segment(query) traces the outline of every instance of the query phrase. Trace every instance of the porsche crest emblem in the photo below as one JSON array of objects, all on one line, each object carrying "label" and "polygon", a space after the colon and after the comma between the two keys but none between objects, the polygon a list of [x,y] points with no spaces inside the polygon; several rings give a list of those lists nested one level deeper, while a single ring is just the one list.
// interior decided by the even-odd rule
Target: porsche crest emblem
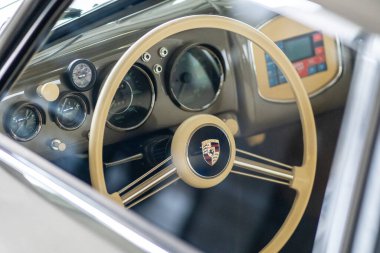
[{"label": "porsche crest emblem", "polygon": [[220,147],[219,140],[217,139],[207,139],[209,140],[202,141],[202,147],[203,157],[206,162],[211,166],[213,166],[218,160],[220,153]]}]

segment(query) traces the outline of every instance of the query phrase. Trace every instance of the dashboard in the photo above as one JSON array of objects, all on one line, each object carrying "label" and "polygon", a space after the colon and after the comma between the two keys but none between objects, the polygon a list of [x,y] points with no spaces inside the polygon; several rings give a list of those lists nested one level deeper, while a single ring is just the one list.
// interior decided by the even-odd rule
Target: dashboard
[{"label": "dashboard", "polygon": [[[105,145],[111,144],[160,131],[173,129],[190,116],[201,113],[216,115],[233,126],[235,135],[248,136],[262,132],[269,128],[296,121],[298,116],[290,86],[269,56],[246,40],[227,32],[210,29],[198,29],[177,34],[161,42],[143,54],[124,78],[115,96],[108,116]],[[133,42],[152,27],[164,21],[160,16],[162,10],[169,11],[165,2],[151,13],[153,22],[147,23],[139,19],[139,15],[106,24],[55,44],[39,52],[28,66],[19,80],[11,86],[0,102],[0,112],[3,116],[0,123],[0,131],[48,159],[53,160],[66,155],[87,153],[88,138],[93,112],[102,84],[121,55]],[[348,88],[349,72],[343,70],[351,68],[349,50],[342,47],[336,39],[301,25],[284,17],[272,17],[264,22],[251,23],[272,38],[291,60],[299,73],[312,100],[317,114],[343,105]],[[218,13],[210,5],[191,8],[191,13]],[[181,12],[172,10],[167,16],[168,20],[175,16],[190,14],[187,5]]]}]

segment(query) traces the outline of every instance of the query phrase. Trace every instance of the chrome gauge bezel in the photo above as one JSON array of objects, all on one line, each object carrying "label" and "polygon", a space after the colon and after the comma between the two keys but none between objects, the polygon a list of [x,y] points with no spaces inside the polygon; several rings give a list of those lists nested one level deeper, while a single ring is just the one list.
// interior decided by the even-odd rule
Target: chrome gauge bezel
[{"label": "chrome gauge bezel", "polygon": [[[33,139],[40,133],[44,119],[43,113],[41,109],[38,105],[26,102],[21,102],[16,104],[11,107],[9,112],[6,115],[5,126],[4,126],[7,133],[14,139],[21,142],[25,142],[29,141]],[[33,134],[28,137],[29,138],[24,138],[19,136],[11,130],[9,123],[11,119],[10,119],[12,115],[24,107],[27,107],[33,110],[33,112],[37,115],[38,123],[37,127]]]},{"label": "chrome gauge bezel", "polygon": [[151,98],[149,111],[148,111],[146,116],[137,124],[131,127],[125,128],[120,127],[113,125],[115,124],[110,123],[108,119],[107,118],[106,126],[110,128],[117,131],[128,131],[133,130],[139,127],[145,123],[147,121],[151,114],[153,110],[155,104],[156,98],[156,94],[153,81],[152,78],[145,69],[139,66],[140,65],[134,64],[131,69],[134,68],[138,69],[147,79],[149,81],[150,91],[152,95],[152,98]]},{"label": "chrome gauge bezel", "polygon": [[[166,74],[167,89],[170,97],[175,104],[181,109],[187,111],[193,112],[197,112],[205,110],[212,106],[217,100],[221,92],[224,83],[225,77],[225,70],[224,66],[223,57],[219,54],[217,49],[209,45],[200,43],[188,45],[187,46],[180,48],[170,60],[169,63],[169,68]],[[175,94],[171,87],[170,81],[172,76],[172,71],[173,67],[177,64],[180,58],[189,50],[196,47],[200,47],[206,49],[216,60],[220,69],[221,74],[220,77],[219,87],[214,97],[210,102],[199,108],[191,108],[181,103]]]},{"label": "chrome gauge bezel", "polygon": [[[97,77],[97,71],[95,65],[90,61],[86,59],[76,59],[70,63],[65,72],[64,75],[65,78],[73,88],[79,91],[86,91],[92,88],[94,85],[96,81]],[[81,87],[76,84],[73,78],[73,72],[75,67],[79,65],[80,64],[86,64],[90,69],[92,73],[91,81],[84,87]]]},{"label": "chrome gauge bezel", "polygon": [[[82,95],[78,93],[73,92],[69,92],[62,95],[57,101],[54,105],[54,119],[57,125],[62,129],[69,131],[75,130],[81,127],[84,123],[87,117],[88,112],[89,114],[88,108],[89,108],[87,99]],[[61,104],[62,100],[67,98],[69,97],[73,97],[79,101],[82,106],[84,111],[84,115],[80,122],[76,125],[72,127],[69,127],[62,123],[59,119],[59,111],[58,113],[60,102]]]}]

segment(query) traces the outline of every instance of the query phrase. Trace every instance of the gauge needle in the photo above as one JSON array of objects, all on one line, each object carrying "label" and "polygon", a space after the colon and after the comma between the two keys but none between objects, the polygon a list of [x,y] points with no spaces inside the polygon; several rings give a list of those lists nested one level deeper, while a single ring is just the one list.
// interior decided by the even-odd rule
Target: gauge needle
[{"label": "gauge needle", "polygon": [[28,110],[26,110],[25,117],[26,115],[26,120],[30,119],[30,118],[32,115],[33,114],[32,111]]},{"label": "gauge needle", "polygon": [[64,103],[63,104],[63,113],[70,111],[72,111],[74,108],[74,106],[70,105],[70,103],[68,99],[65,99]]},{"label": "gauge needle", "polygon": [[26,125],[27,121],[31,116],[25,115],[25,117],[20,118],[16,119],[17,127],[15,130],[15,133],[19,133],[18,132],[22,126]]},{"label": "gauge needle", "polygon": [[26,119],[22,118],[20,119],[16,119],[16,123],[17,127],[14,132],[17,133],[18,133],[19,130],[22,125],[21,123]]},{"label": "gauge needle", "polygon": [[28,109],[25,113],[25,116],[23,117],[21,117],[15,120],[18,126],[19,126],[23,123],[27,121],[27,120],[31,118],[32,114]]},{"label": "gauge needle", "polygon": [[74,107],[72,106],[70,107],[64,107],[63,111],[64,113],[70,111],[74,110]]}]

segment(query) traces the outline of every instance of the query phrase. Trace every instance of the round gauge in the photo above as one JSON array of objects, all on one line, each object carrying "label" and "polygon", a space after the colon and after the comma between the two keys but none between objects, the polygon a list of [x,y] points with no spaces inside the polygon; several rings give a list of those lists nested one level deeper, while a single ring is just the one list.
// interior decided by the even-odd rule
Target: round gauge
[{"label": "round gauge", "polygon": [[130,130],[138,127],[146,121],[153,109],[155,99],[155,95],[153,83],[149,76],[141,67],[133,66],[124,78],[117,91],[112,102],[107,122],[108,126],[117,130]]},{"label": "round gauge", "polygon": [[56,105],[56,110],[55,115],[56,123],[62,128],[66,130],[73,130],[79,128],[84,122],[86,118],[87,114],[87,105],[82,96],[73,93],[69,93],[61,97]]},{"label": "round gauge", "polygon": [[8,132],[15,140],[22,141],[28,141],[34,138],[39,132],[41,128],[42,122],[42,115],[38,107],[32,104],[27,104],[19,104],[11,108],[10,112],[7,116],[6,126],[5,126]]},{"label": "round gauge", "polygon": [[222,64],[218,56],[208,47],[200,45],[187,47],[178,54],[171,63],[171,68],[169,74],[169,78],[168,82],[169,88],[169,92],[173,100],[183,109],[191,111],[200,111],[205,109],[212,105],[216,100],[220,92],[224,77]]},{"label": "round gauge", "polygon": [[69,81],[73,87],[79,91],[84,91],[90,89],[94,84],[96,80],[97,75],[95,66],[90,61],[82,59],[78,59],[70,63],[66,72],[66,75]]}]

